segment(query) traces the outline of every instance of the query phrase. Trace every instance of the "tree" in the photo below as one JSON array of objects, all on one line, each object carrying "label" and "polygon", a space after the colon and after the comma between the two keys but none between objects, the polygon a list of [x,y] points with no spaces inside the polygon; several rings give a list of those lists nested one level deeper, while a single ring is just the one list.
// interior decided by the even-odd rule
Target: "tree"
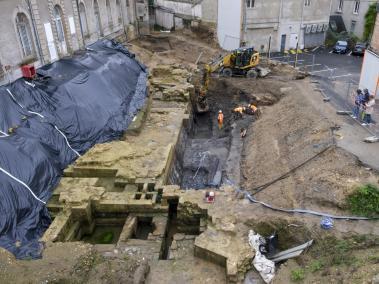
[{"label": "tree", "polygon": [[365,15],[365,20],[364,29],[363,38],[365,41],[369,40],[372,34],[375,24],[377,12],[376,9],[377,3],[374,3],[370,5],[368,10],[366,14]]}]

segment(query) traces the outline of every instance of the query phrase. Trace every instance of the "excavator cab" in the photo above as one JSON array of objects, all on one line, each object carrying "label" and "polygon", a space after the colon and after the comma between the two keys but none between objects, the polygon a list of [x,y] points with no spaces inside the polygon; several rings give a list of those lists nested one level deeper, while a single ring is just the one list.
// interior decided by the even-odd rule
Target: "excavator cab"
[{"label": "excavator cab", "polygon": [[224,57],[223,62],[222,70],[221,72],[223,76],[230,77],[234,75],[250,77],[250,78],[254,78],[258,76],[258,71],[256,68],[260,62],[260,54],[255,51],[253,47],[249,48],[243,48],[237,49],[233,51],[229,54]]},{"label": "excavator cab", "polygon": [[208,64],[205,64],[201,70],[200,86],[197,89],[196,103],[196,112],[201,113],[209,111],[209,107],[207,103],[207,97],[209,82],[212,73],[217,72],[226,77],[236,76],[245,76],[249,78],[255,78],[262,75],[261,70],[258,66],[260,62],[260,54],[252,48],[240,48],[233,51],[224,56],[221,56]]}]

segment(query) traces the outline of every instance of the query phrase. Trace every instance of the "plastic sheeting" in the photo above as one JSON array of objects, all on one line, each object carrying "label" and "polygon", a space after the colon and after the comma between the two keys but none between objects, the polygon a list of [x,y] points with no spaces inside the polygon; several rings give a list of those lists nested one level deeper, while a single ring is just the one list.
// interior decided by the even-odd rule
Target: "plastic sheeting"
[{"label": "plastic sheeting", "polygon": [[256,269],[260,274],[265,283],[272,283],[272,281],[275,276],[275,263],[272,261],[268,259],[260,252],[259,247],[262,243],[262,241],[263,237],[252,230],[251,231],[250,229],[248,238],[249,240],[249,244],[255,251],[255,256],[252,262],[252,263]]},{"label": "plastic sheeting", "polygon": [[10,251],[18,258],[37,258],[41,256],[42,248],[39,239],[51,222],[46,204],[59,181],[64,169],[80,155],[96,144],[120,138],[138,111],[144,104],[147,94],[147,69],[137,61],[131,53],[121,45],[109,40],[101,40],[88,47],[86,51],[69,58],[60,60],[52,64],[43,67],[37,71],[38,79],[31,81],[20,79],[8,85],[0,87],[0,246]]}]

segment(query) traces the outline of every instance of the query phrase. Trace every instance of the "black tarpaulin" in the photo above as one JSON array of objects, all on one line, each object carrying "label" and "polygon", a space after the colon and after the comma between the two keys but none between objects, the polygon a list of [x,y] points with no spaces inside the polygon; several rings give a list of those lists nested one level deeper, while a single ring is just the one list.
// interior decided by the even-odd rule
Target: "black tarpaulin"
[{"label": "black tarpaulin", "polygon": [[0,87],[0,246],[12,252],[18,258],[36,258],[41,255],[42,247],[39,240],[51,221],[45,204],[49,199],[61,176],[64,168],[95,144],[120,138],[139,109],[143,106],[147,93],[147,69],[137,61],[131,53],[121,45],[109,40],[101,40],[92,45],[85,51],[71,58],[66,58],[41,68],[37,71],[38,79],[31,81],[20,79],[8,85]]}]

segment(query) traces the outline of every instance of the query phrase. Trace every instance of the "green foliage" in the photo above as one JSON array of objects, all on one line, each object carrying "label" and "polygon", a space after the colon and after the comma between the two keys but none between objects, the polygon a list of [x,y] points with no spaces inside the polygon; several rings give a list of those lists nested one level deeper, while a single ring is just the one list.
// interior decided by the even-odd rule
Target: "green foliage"
[{"label": "green foliage", "polygon": [[113,232],[106,232],[101,235],[99,243],[102,244],[111,244],[113,240],[114,235]]},{"label": "green foliage", "polygon": [[358,188],[356,191],[347,197],[347,201],[348,207],[353,214],[369,217],[379,217],[379,189],[373,185],[368,184]]},{"label": "green foliage", "polygon": [[330,28],[327,32],[327,34],[325,44],[326,46],[331,47],[335,45],[337,41],[342,40],[346,40],[348,43],[349,48],[352,48],[355,44],[355,43],[359,41],[359,39],[355,34],[346,32],[346,31],[338,33],[333,31]]},{"label": "green foliage", "polygon": [[322,269],[324,266],[323,262],[320,260],[316,260],[314,261],[310,264],[310,268],[311,272],[316,272]]},{"label": "green foliage", "polygon": [[299,268],[299,269],[292,270],[291,273],[291,280],[296,282],[299,281],[304,280],[305,276],[305,272],[304,269]]},{"label": "green foliage", "polygon": [[372,3],[369,7],[369,8],[366,14],[365,15],[365,20],[364,29],[363,38],[365,41],[369,40],[372,34],[375,24],[377,12],[376,11],[376,3]]},{"label": "green foliage", "polygon": [[376,264],[379,264],[379,256],[377,255],[370,255],[368,258],[369,261]]}]

